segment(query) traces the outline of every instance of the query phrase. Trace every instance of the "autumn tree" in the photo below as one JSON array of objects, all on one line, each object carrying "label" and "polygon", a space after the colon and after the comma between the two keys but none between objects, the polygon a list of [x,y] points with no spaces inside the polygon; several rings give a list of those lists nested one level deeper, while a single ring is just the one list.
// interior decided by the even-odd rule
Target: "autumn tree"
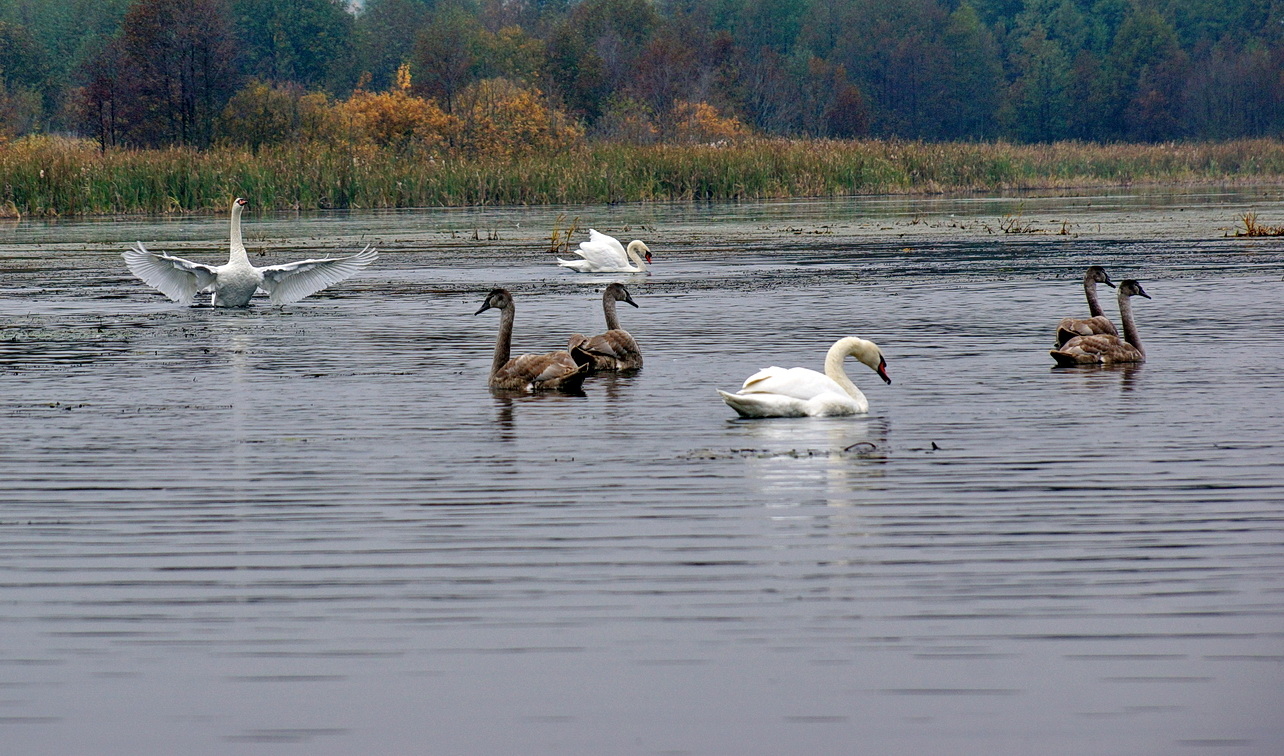
[{"label": "autumn tree", "polygon": [[475,81],[459,93],[455,114],[461,122],[460,146],[466,153],[477,156],[509,156],[534,151],[561,149],[582,140],[583,132],[575,122],[546,102],[540,91],[502,78]]},{"label": "autumn tree", "polygon": [[337,106],[353,136],[358,139],[401,150],[415,149],[440,150],[456,139],[460,129],[459,119],[444,112],[435,101],[416,96],[412,92],[410,65],[404,64],[398,70],[395,85],[387,91],[375,93],[362,90],[353,93],[352,97]]},{"label": "autumn tree", "polygon": [[688,144],[701,143],[720,144],[737,140],[749,136],[749,130],[736,118],[725,116],[709,103],[692,103],[676,99],[666,120],[669,141]]}]

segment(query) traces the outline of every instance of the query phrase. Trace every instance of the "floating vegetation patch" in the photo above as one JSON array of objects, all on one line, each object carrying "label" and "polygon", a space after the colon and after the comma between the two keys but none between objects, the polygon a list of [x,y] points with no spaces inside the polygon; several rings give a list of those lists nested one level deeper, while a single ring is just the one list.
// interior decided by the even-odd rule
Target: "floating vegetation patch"
[{"label": "floating vegetation patch", "polygon": [[1233,235],[1237,237],[1284,237],[1284,225],[1268,225],[1259,223],[1257,213],[1253,212],[1246,212],[1240,219],[1244,229],[1237,229]]}]

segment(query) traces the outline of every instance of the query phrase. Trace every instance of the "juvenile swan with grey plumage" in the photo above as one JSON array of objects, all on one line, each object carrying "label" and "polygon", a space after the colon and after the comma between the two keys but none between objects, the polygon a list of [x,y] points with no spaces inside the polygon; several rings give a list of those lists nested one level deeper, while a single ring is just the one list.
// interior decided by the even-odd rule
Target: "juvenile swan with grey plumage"
[{"label": "juvenile swan with grey plumage", "polygon": [[1112,288],[1115,287],[1102,267],[1095,265],[1088,267],[1084,277],[1084,289],[1090,312],[1090,318],[1063,318],[1058,324],[1056,344],[1059,348],[1074,337],[1101,334],[1119,336],[1116,328],[1106,316],[1098,300],[1096,284],[1103,283]]},{"label": "juvenile swan with grey plumage", "polygon": [[718,391],[726,403],[744,418],[853,415],[868,412],[868,400],[844,372],[843,363],[845,356],[852,356],[875,371],[889,385],[891,380],[886,371],[886,363],[878,346],[872,342],[854,337],[846,337],[835,342],[827,352],[824,374],[805,368],[786,369],[775,366],[768,367],[749,377],[737,393]]},{"label": "juvenile swan with grey plumage", "polygon": [[259,288],[268,293],[271,303],[277,305],[292,303],[350,277],[377,258],[377,251],[369,245],[359,253],[347,257],[314,259],[260,268],[252,265],[242,241],[241,214],[248,201],[239,197],[232,204],[229,261],[225,265],[211,266],[162,253],[151,253],[139,242],[123,253],[128,268],[140,279],[180,304],[191,305],[197,292],[213,292],[211,304],[218,307],[245,307]]},{"label": "juvenile swan with grey plumage", "polygon": [[591,358],[581,350],[557,351],[544,354],[524,354],[510,359],[512,333],[515,313],[512,295],[506,289],[498,288],[490,292],[476,315],[493,308],[501,311],[500,330],[497,338],[489,381],[490,388],[500,390],[525,391],[553,390],[578,391],[591,368]]},{"label": "juvenile swan with grey plumage", "polygon": [[618,371],[640,369],[643,364],[643,358],[639,347],[631,334],[620,327],[615,303],[621,301],[638,308],[625,287],[619,283],[612,283],[605,289],[602,300],[607,327],[607,332],[589,338],[577,333],[571,336],[568,343],[568,350],[578,348],[591,355],[593,371]]},{"label": "juvenile swan with grey plumage", "polygon": [[1058,366],[1101,365],[1145,362],[1146,355],[1138,337],[1130,302],[1132,296],[1150,297],[1136,280],[1126,279],[1118,286],[1118,302],[1124,330],[1124,338],[1103,334],[1075,337],[1056,349],[1049,351]]}]

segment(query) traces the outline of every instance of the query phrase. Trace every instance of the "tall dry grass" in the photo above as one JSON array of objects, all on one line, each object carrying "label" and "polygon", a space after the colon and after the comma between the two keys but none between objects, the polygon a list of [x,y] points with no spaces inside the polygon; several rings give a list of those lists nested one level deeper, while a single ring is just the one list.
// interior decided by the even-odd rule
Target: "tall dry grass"
[{"label": "tall dry grass", "polygon": [[830,141],[756,140],[724,145],[592,145],[521,157],[465,159],[370,145],[348,146],[311,143],[261,147],[256,153],[240,148],[99,151],[92,142],[43,137],[0,144],[0,214],[38,216],[209,211],[224,209],[232,196],[250,197],[259,207],[304,209],[596,203],[642,201],[780,198],[1164,183],[1199,183],[1284,179],[1284,140],[1139,145],[962,143],[945,144],[897,141]]}]

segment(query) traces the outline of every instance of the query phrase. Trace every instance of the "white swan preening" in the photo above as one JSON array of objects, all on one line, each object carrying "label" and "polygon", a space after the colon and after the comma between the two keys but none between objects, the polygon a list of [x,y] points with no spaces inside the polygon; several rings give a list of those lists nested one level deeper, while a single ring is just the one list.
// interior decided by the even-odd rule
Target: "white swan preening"
[{"label": "white swan preening", "polygon": [[1136,280],[1126,279],[1118,285],[1118,302],[1124,330],[1124,337],[1102,334],[1075,337],[1049,352],[1059,366],[1097,365],[1145,362],[1145,353],[1137,334],[1130,302],[1132,296],[1150,297]]},{"label": "white swan preening", "polygon": [[606,287],[603,296],[603,307],[608,331],[590,338],[577,333],[569,337],[568,348],[572,351],[579,349],[592,356],[592,366],[594,371],[619,371],[640,369],[643,364],[643,358],[639,347],[631,334],[620,327],[615,303],[621,301],[638,308],[625,286],[617,282]]},{"label": "white swan preening", "polygon": [[827,352],[824,374],[805,368],[786,369],[774,366],[766,368],[749,377],[736,394],[718,391],[726,403],[744,418],[776,417],[831,416],[859,414],[868,411],[868,400],[848,377],[842,367],[845,356],[852,356],[875,371],[889,385],[891,380],[886,371],[886,363],[877,344],[852,336],[836,341]]},{"label": "white swan preening", "polygon": [[193,262],[163,253],[151,253],[140,242],[123,253],[128,268],[140,279],[180,304],[190,305],[198,292],[213,292],[212,305],[219,307],[246,307],[259,288],[268,293],[272,304],[280,305],[294,302],[350,277],[377,258],[377,251],[369,245],[359,253],[347,257],[315,259],[258,268],[250,263],[241,236],[241,214],[248,201],[238,198],[232,203],[229,262],[223,265],[213,266]]},{"label": "white swan preening", "polygon": [[473,314],[477,315],[492,308],[501,310],[501,320],[488,385],[493,389],[501,390],[530,391],[545,390],[578,391],[591,369],[591,360],[588,355],[577,349],[539,354],[524,354],[510,359],[511,343],[515,311],[511,293],[504,289],[498,288],[489,292],[482,306]]},{"label": "white swan preening", "polygon": [[579,272],[616,272],[635,273],[647,271],[647,264],[651,262],[652,256],[646,244],[639,240],[630,241],[627,249],[615,238],[590,228],[590,239],[586,242],[582,242],[575,251],[583,259],[575,260],[565,260],[557,257],[558,265]]},{"label": "white swan preening", "polygon": [[1097,265],[1088,267],[1084,277],[1084,288],[1090,314],[1089,318],[1063,318],[1058,324],[1056,344],[1059,348],[1074,337],[1102,334],[1118,337],[1118,333],[1113,323],[1105,316],[1097,296],[1096,283],[1103,283],[1112,288],[1115,287],[1102,267]]}]

